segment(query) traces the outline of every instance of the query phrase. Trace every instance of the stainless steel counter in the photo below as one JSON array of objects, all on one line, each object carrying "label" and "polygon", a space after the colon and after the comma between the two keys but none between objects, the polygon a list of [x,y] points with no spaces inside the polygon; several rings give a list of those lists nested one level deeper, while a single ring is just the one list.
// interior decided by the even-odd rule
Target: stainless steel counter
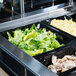
[{"label": "stainless steel counter", "polygon": [[[63,15],[67,15],[71,13],[71,11],[67,11],[67,9],[66,8],[60,8],[66,5],[64,4],[57,5],[53,7],[48,7],[48,8],[41,9],[33,12],[27,13],[18,16],[10,17],[9,18],[5,19],[5,21],[7,21],[8,22],[0,23],[0,33],[1,31],[8,30],[8,29],[13,29],[13,28],[20,27],[20,26],[25,26],[25,25],[32,24],[32,23],[39,22],[41,21],[49,18],[54,18],[54,17],[63,16]],[[72,7],[69,5],[70,7]],[[3,20],[4,20],[4,19]],[[7,20],[8,20],[8,21]],[[10,20],[10,21],[9,20]]]}]

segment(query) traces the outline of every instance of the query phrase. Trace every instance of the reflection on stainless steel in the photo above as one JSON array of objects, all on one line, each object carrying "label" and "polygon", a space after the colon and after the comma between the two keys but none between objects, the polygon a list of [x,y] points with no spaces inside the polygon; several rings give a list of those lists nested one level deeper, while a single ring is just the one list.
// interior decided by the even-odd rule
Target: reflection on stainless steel
[{"label": "reflection on stainless steel", "polygon": [[31,8],[33,8],[33,0],[31,0]]},{"label": "reflection on stainless steel", "polygon": [[4,7],[3,0],[0,0],[0,11],[2,7],[3,9]]},{"label": "reflection on stainless steel", "polygon": [[0,3],[3,3],[3,0],[0,0]]},{"label": "reflection on stainless steel", "polygon": [[0,5],[0,11],[1,9],[1,8],[5,7],[4,6],[1,2]]},{"label": "reflection on stainless steel", "polygon": [[73,0],[69,0],[69,5],[72,5],[73,7]]},{"label": "reflection on stainless steel", "polygon": [[52,0],[52,6],[54,6],[54,0]]},{"label": "reflection on stainless steel", "polygon": [[11,4],[12,14],[12,18],[14,15],[14,10],[13,1],[15,0],[11,0]]},{"label": "reflection on stainless steel", "polygon": [[[8,29],[12,29],[18,27],[23,26],[37,22],[39,22],[46,19],[60,16],[66,15],[70,13],[70,11],[66,11],[64,8],[60,8],[60,9],[55,10],[51,12],[52,11],[46,11],[46,12],[43,10],[39,10],[37,13],[36,11],[32,13],[29,13],[25,14],[25,17],[18,19],[10,21],[4,23],[0,23],[0,32]],[[62,12],[63,12],[63,13],[62,14]]]},{"label": "reflection on stainless steel", "polygon": [[[67,11],[68,7],[70,8],[72,7],[72,5],[69,5],[67,3],[59,4],[59,5],[55,5],[56,6],[48,7],[48,8],[40,9],[36,11],[30,12],[29,13],[26,13],[24,14],[24,0],[20,0],[22,3],[21,3],[21,17],[18,17],[18,18],[20,18],[20,19],[17,19],[17,17],[16,18],[17,20],[13,20],[8,22],[2,23],[0,24],[0,31],[2,31],[2,30],[7,30],[9,26],[9,29],[11,29],[11,28],[16,28],[16,27],[24,26],[24,25],[28,25],[28,24],[35,23],[35,22],[38,22],[49,18],[54,18],[55,17],[66,15],[71,13],[71,11]],[[14,17],[15,18],[15,17]],[[22,18],[23,17],[23,18]]]},{"label": "reflection on stainless steel", "polygon": [[25,12],[24,4],[24,0],[20,0],[20,3],[21,15],[23,18],[23,15]]}]

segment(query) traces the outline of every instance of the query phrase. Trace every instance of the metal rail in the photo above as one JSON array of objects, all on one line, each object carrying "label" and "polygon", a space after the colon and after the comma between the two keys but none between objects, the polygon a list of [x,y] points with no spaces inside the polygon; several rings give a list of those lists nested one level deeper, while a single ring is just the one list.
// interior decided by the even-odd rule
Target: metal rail
[{"label": "metal rail", "polygon": [[20,0],[20,5],[21,13],[21,17],[24,17],[25,10],[24,5],[24,0]]},{"label": "metal rail", "polygon": [[[16,28],[22,26],[23,26],[37,22],[39,22],[46,19],[51,18],[57,17],[60,16],[66,15],[70,13],[71,13],[71,11],[67,11],[66,8],[59,8],[57,7],[61,7],[65,5],[66,4],[62,4],[52,7],[47,8],[38,10],[33,12],[27,13],[26,12],[25,16],[18,19],[6,22],[2,23],[0,23],[0,32],[3,31],[10,29]],[[70,4],[69,7],[72,7]],[[67,8],[68,8],[68,7],[67,6]],[[53,10],[55,11],[52,11]]]},{"label": "metal rail", "polygon": [[10,43],[10,42],[0,35],[0,48],[9,55],[21,64],[23,65],[21,66],[23,66],[31,72],[36,76],[58,76],[58,75],[47,69],[49,68],[46,67],[38,61],[24,52],[15,46]]}]

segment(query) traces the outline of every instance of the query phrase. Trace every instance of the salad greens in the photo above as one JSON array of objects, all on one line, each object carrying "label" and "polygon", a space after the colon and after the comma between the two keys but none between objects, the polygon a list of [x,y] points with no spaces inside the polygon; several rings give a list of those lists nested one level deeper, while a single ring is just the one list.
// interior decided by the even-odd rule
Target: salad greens
[{"label": "salad greens", "polygon": [[14,32],[14,34],[13,38],[9,32],[7,32],[8,36],[8,40],[12,43],[17,46],[25,52],[30,55],[33,56],[46,52],[52,50],[61,46],[63,46],[63,44],[60,44],[56,39],[56,35],[50,31],[46,31],[46,29],[45,28],[41,29],[37,29],[35,25],[34,23],[30,29],[28,28],[27,27],[24,31],[20,29],[16,29]]}]

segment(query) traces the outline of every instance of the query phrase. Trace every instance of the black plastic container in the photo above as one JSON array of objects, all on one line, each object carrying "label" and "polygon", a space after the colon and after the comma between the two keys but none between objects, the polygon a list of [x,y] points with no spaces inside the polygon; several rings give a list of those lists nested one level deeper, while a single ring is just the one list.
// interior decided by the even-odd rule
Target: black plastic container
[{"label": "black plastic container", "polygon": [[66,35],[72,37],[74,39],[76,39],[76,37],[60,29],[51,25],[50,26],[50,22],[54,19],[58,19],[62,20],[69,19],[67,20],[71,19],[76,22],[75,15],[75,14],[68,16],[64,15],[66,16],[55,17],[57,18],[52,18],[42,21],[43,23],[51,27],[52,28],[54,28],[62,32]]},{"label": "black plastic container", "polygon": [[[20,74],[18,73],[18,70],[16,69],[16,67],[13,69],[13,68],[11,68],[11,67],[16,66],[14,65],[10,67],[10,63],[12,62],[10,60],[8,61],[8,57],[9,59],[11,58],[13,60],[9,55],[5,53],[4,51],[0,49],[0,68],[2,68],[9,76],[19,76]],[[12,65],[14,62],[11,64]],[[21,73],[22,75],[24,74]],[[7,63],[9,63],[7,64]],[[23,69],[21,68],[21,69]],[[16,63],[16,62],[15,62]],[[15,69],[15,70],[14,69]]]},{"label": "black plastic container", "polygon": [[[54,50],[56,51],[51,53],[50,51],[48,54],[42,55],[42,62],[40,59],[39,61],[43,63],[41,64],[43,64],[47,67],[52,64],[52,55],[58,56],[56,57],[58,58],[62,58],[66,55],[75,55],[76,57],[76,43],[72,42],[72,44],[71,44],[67,47],[60,49]],[[76,76],[76,67],[73,68],[59,74],[57,75],[62,76]]]},{"label": "black plastic container", "polygon": [[[45,65],[47,66],[49,62],[48,56],[51,57],[48,55],[52,54],[51,55],[57,52],[59,51],[57,50],[59,50],[70,47],[70,45],[71,45],[75,42],[73,38],[68,35],[67,35],[61,31],[52,27],[48,26],[48,23],[47,25],[41,22],[42,23],[37,23],[35,24],[39,30],[39,28],[46,28],[46,30],[50,30],[51,31],[57,35],[57,39],[60,43],[64,43],[65,45],[62,47],[60,47],[56,49],[52,50],[42,54],[40,54],[36,56],[35,55],[33,59],[32,57],[31,57],[24,52],[18,48],[16,48],[18,47],[14,45],[6,39],[8,39],[8,37],[6,33],[7,31],[11,33],[12,34],[11,30],[12,31],[13,31],[17,28],[13,29],[7,30],[0,33],[2,36],[0,36],[1,37],[0,40],[0,44],[1,48],[7,52],[10,52],[10,55],[9,53],[7,54],[12,56],[13,54],[16,55],[12,57],[16,59],[14,60],[18,60],[15,58],[19,58],[22,59],[17,61],[21,63],[20,64],[24,65],[23,64],[25,61],[26,63],[25,62],[26,66],[26,67],[31,68],[31,69],[27,70],[28,75],[29,73],[28,74],[29,70],[33,69],[32,70],[33,70],[38,72],[38,70],[40,75],[41,74],[46,71],[46,73],[42,75],[43,76],[45,75],[46,76],[45,74],[48,74],[48,72],[51,73],[53,73],[51,71],[47,71],[47,69],[45,70],[44,68],[46,68],[41,64],[42,63]],[[21,29],[28,28],[29,28],[33,25],[25,25],[24,27],[20,27]],[[35,65],[32,64],[36,64],[37,66],[35,67],[37,67],[36,70],[32,68],[34,68]],[[41,69],[43,68],[43,70],[42,69],[40,73],[40,71],[39,69],[40,69],[39,67],[38,66],[43,67]],[[37,62],[34,58],[35,58],[38,60]],[[31,65],[28,63],[32,62]],[[40,63],[39,63],[38,61],[42,62]],[[61,53],[63,52],[61,51],[60,51]],[[28,60],[26,60],[27,57]],[[47,75],[49,76],[51,74]]]},{"label": "black plastic container", "polygon": [[70,17],[74,19],[75,19],[76,22],[76,13],[75,13],[70,16]]},{"label": "black plastic container", "polygon": [[10,76],[33,76],[35,75],[31,73],[33,72],[31,72],[24,67],[17,61],[7,53],[3,50],[1,48],[0,50],[0,68],[1,68]]},{"label": "black plastic container", "polygon": [[[49,25],[47,25],[43,23],[37,23],[35,24],[38,29],[42,28],[40,29],[45,28],[46,28],[47,32],[49,30],[56,34],[57,38],[56,38],[59,42],[61,45],[62,43],[66,45],[63,46],[58,48],[63,48],[68,46],[73,40],[74,39],[69,36],[58,30],[48,26]],[[7,31],[11,33],[12,35],[14,34],[10,31],[13,31],[17,28],[9,30],[2,32],[1,33],[2,37],[3,36],[7,39],[8,39],[7,32]],[[24,27],[20,27],[18,28],[23,30],[27,28],[31,28],[32,25],[25,25]],[[49,51],[44,53],[44,54],[49,52],[50,50],[47,50]],[[51,50],[51,52],[53,52],[55,50]],[[37,56],[38,58],[38,55]],[[36,56],[35,57],[36,59]]]},{"label": "black plastic container", "polygon": [[13,71],[11,70],[13,69],[11,69],[7,66],[1,61],[0,62],[0,69],[1,67],[3,71],[4,70],[9,76],[19,76]]}]

